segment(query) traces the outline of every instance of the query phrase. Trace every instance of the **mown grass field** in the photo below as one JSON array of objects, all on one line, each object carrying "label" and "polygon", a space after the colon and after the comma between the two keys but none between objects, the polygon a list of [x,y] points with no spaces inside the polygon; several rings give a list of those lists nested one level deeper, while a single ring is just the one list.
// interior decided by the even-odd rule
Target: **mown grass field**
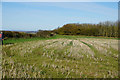
[{"label": "mown grass field", "polygon": [[4,44],[2,48],[2,62],[3,78],[23,78],[21,77],[30,78],[118,78],[118,39],[110,38],[96,37],[76,36],[64,36],[58,35],[53,37],[44,39],[42,38],[22,39],[9,39],[5,41],[4,40]]}]

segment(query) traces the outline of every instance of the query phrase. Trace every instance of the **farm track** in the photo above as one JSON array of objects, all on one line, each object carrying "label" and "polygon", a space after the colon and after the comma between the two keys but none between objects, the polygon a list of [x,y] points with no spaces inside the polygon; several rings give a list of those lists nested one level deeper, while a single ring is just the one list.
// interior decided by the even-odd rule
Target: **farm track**
[{"label": "farm track", "polygon": [[84,38],[68,39],[64,39],[60,38],[62,39],[57,39],[34,41],[26,42],[22,43],[18,43],[10,45],[4,45],[3,48],[3,73],[3,78],[19,78],[24,77],[31,78],[117,78],[118,76],[118,48],[117,50],[118,44],[118,40],[109,39],[111,40],[105,39],[92,39]]}]

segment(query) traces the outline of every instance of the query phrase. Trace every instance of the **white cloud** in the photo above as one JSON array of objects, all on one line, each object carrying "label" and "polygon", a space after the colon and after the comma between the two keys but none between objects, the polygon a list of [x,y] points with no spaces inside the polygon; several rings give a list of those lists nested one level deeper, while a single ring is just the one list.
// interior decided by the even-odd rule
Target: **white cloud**
[{"label": "white cloud", "polygon": [[55,3],[42,3],[44,4],[40,3],[42,4],[36,3],[28,3],[30,4],[26,3],[20,3],[22,4],[30,6],[34,6],[32,7],[37,6],[35,7],[47,6],[52,6],[55,7],[53,6],[57,7],[70,9],[79,10],[90,12],[95,13],[99,15],[113,16],[117,16],[118,14],[118,9],[116,9],[104,6],[93,2],[78,2],[80,3],[74,2],[66,2],[68,3],[64,2],[57,2]]},{"label": "white cloud", "polygon": [[59,3],[55,4],[55,6],[59,6],[60,7],[73,9],[84,10],[85,11],[92,12],[105,15],[117,15],[118,11],[118,9],[115,9],[107,7],[94,3],[88,3],[90,2],[86,3],[88,2],[84,3],[77,3],[79,4],[69,3],[70,4],[62,3],[64,4]]}]

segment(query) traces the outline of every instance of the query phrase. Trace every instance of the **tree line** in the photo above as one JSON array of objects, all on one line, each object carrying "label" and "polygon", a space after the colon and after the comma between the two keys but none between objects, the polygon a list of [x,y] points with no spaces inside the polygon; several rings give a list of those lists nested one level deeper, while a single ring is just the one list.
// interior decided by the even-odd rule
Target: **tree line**
[{"label": "tree line", "polygon": [[117,37],[119,36],[118,32],[119,34],[118,29],[118,24],[117,20],[116,22],[105,21],[107,22],[101,22],[98,24],[80,24],[78,23],[66,24],[61,27],[50,31],[51,30],[42,30],[36,31],[38,32],[34,34],[30,33],[21,32],[11,31],[2,31],[4,35],[4,37],[13,38],[28,38],[39,37],[48,38],[55,35],[55,34],[64,35],[79,35],[92,36],[96,36],[111,37]]},{"label": "tree line", "polygon": [[11,31],[2,31],[3,33],[3,37],[4,39],[11,38],[30,38],[37,37],[48,38],[52,36],[53,36],[52,31],[48,31],[44,30],[46,31],[42,30],[40,30],[36,33],[27,33],[23,32]]},{"label": "tree line", "polygon": [[58,28],[54,30],[53,31],[58,34],[63,35],[80,35],[93,36],[97,36],[112,37],[118,37],[118,22],[113,22],[108,21],[104,22],[100,22],[99,24],[78,24],[80,23],[67,24],[63,25],[63,27]]},{"label": "tree line", "polygon": [[3,38],[7,37],[8,38],[26,38],[35,37],[37,35],[33,34],[28,34],[23,32],[11,31],[2,31],[3,33]]}]

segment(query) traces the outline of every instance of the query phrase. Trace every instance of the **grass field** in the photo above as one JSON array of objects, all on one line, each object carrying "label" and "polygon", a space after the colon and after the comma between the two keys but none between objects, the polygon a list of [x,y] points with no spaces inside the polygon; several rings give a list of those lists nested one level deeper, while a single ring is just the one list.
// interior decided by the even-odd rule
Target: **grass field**
[{"label": "grass field", "polygon": [[110,38],[96,37],[76,36],[64,36],[58,35],[53,37],[44,39],[42,38],[21,39],[9,39],[4,41],[4,44],[2,48],[3,57],[2,62],[3,73],[2,74],[3,78],[19,78],[23,77],[28,78],[118,78],[118,39]]}]

